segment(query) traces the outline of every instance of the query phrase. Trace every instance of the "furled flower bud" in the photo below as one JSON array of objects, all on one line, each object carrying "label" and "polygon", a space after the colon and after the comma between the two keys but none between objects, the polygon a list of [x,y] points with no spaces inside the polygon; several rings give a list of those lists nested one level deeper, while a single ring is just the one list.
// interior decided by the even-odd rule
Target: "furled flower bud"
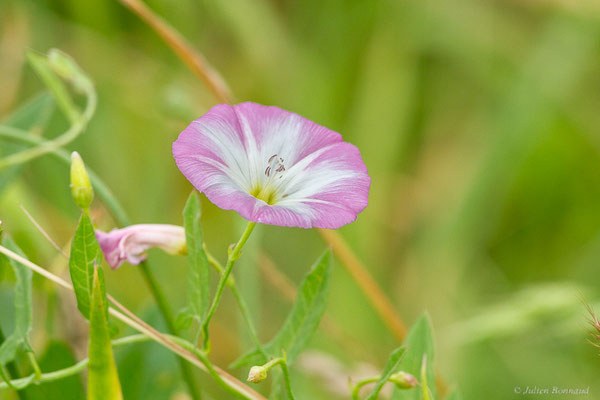
[{"label": "furled flower bud", "polygon": [[263,381],[267,378],[267,370],[268,369],[263,366],[255,366],[251,367],[247,381],[253,383],[259,383]]},{"label": "furled flower bud", "polygon": [[398,389],[410,389],[418,386],[418,382],[416,378],[412,375],[403,371],[399,371],[391,376],[388,381],[394,383]]},{"label": "furled flower bud", "polygon": [[134,225],[121,229],[114,229],[107,233],[97,230],[95,231],[96,237],[101,248],[105,258],[113,270],[117,269],[122,263],[126,261],[135,266],[146,259],[145,251],[153,247],[158,247],[171,254],[185,254],[187,251],[184,228],[179,226],[158,224],[141,224],[139,225]]},{"label": "furled flower bud", "polygon": [[80,208],[87,210],[91,204],[94,196],[94,192],[91,185],[83,160],[77,152],[73,152],[71,156],[71,161],[70,178],[71,182],[70,185],[73,199]]}]

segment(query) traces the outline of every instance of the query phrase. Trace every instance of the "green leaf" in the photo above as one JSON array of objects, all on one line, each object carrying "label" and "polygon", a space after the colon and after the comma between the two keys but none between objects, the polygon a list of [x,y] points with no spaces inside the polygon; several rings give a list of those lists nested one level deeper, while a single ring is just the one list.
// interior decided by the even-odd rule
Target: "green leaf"
[{"label": "green leaf", "polygon": [[[11,259],[7,261],[11,266],[14,272],[16,280],[14,301],[15,313],[15,326],[13,331],[0,346],[0,366],[12,361],[21,346],[27,351],[32,351],[29,342],[28,337],[32,324],[32,270]],[[6,236],[2,241],[4,246],[13,251],[24,257],[26,257],[10,237]]]},{"label": "green leaf", "polygon": [[405,347],[399,347],[392,352],[389,357],[386,363],[379,379],[376,383],[369,395],[367,396],[366,400],[373,400],[377,399],[379,393],[392,374],[396,372],[399,368],[400,362],[405,352]]},{"label": "green leaf", "polygon": [[[412,326],[403,344],[407,350],[405,355],[400,363],[399,370],[409,373],[416,377],[421,375],[421,368],[424,354],[426,356],[427,361],[426,376],[428,382],[435,382],[435,374],[433,366],[434,360],[434,350],[433,331],[430,319],[427,315],[423,315]],[[393,400],[421,400],[423,392],[423,385],[420,385],[418,390],[400,390],[394,389]],[[431,390],[433,398],[436,398],[435,387],[433,384]]]},{"label": "green leaf", "polygon": [[188,295],[189,309],[200,321],[204,320],[207,311],[210,303],[210,266],[207,257],[203,248],[203,238],[202,229],[200,224],[201,210],[200,199],[195,191],[190,194],[184,209],[183,213],[189,264],[188,283]]},{"label": "green leaf", "polygon": [[[328,250],[319,258],[300,285],[297,298],[292,309],[279,333],[264,347],[265,352],[271,357],[281,357],[282,351],[286,352],[288,365],[292,363],[295,357],[302,351],[309,341],[317,328],[325,309],[331,274],[331,251]],[[260,365],[268,361],[258,349],[253,349],[232,363],[231,367],[235,368],[247,365]]]},{"label": "green leaf", "polygon": [[[93,280],[95,265],[100,264],[101,250],[96,239],[93,226],[89,217],[86,213],[82,213],[79,223],[72,242],[70,258],[69,259],[69,269],[76,296],[78,308],[85,318],[89,319],[92,296]],[[99,285],[103,295],[105,292],[103,270],[98,268]],[[104,301],[105,314],[107,315],[108,305]]]},{"label": "green leaf", "polygon": [[90,315],[89,365],[88,368],[88,400],[123,400],[120,384],[112,350],[110,336],[105,309],[106,297],[101,284],[99,271],[102,269],[95,268],[92,276],[93,282]]},{"label": "green leaf", "polygon": [[47,123],[52,113],[55,104],[51,95],[46,92],[44,92],[33,97],[11,114],[2,124],[16,128],[28,131],[39,129],[44,127]]},{"label": "green leaf", "polygon": [[189,307],[185,307],[177,313],[175,321],[175,327],[178,332],[184,331],[190,328],[194,320],[195,316],[190,310]]},{"label": "green leaf", "polygon": [[268,345],[269,352],[275,356],[281,356],[281,349],[286,351],[288,365],[300,353],[309,341],[316,330],[326,307],[326,300],[329,291],[332,261],[331,252],[328,250],[320,257],[306,276],[300,286],[297,299],[285,323],[277,335]]}]

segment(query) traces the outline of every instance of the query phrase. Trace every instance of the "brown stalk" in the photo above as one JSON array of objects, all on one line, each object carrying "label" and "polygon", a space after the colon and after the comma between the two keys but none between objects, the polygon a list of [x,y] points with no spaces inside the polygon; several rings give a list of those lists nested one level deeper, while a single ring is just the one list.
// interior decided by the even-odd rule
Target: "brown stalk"
[{"label": "brown stalk", "polygon": [[225,81],[202,54],[196,51],[186,39],[176,30],[165,21],[157,15],[145,4],[138,0],[118,0],[124,5],[132,11],[152,28],[171,48],[193,73],[197,75],[220,102],[229,103],[233,100],[232,94]]},{"label": "brown stalk", "polygon": [[390,301],[379,287],[366,268],[338,232],[332,230],[322,229],[318,230],[324,240],[332,247],[333,251],[358,285],[384,322],[400,342],[405,338],[407,331],[406,325],[397,313]]}]

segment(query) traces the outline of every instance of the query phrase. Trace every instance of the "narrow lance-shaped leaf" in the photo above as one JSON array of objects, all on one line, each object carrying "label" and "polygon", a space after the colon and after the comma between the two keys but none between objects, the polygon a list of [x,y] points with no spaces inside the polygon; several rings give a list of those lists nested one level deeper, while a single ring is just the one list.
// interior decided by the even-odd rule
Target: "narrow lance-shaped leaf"
[{"label": "narrow lance-shaped leaf", "polygon": [[112,350],[109,330],[105,310],[106,296],[102,289],[99,272],[100,268],[95,268],[93,275],[93,285],[90,314],[90,332],[89,349],[88,382],[88,400],[123,400],[120,384]]},{"label": "narrow lance-shaped leaf", "polygon": [[[23,346],[27,351],[31,351],[28,338],[32,323],[32,271],[28,268],[11,259],[7,261],[11,266],[14,272],[16,280],[14,300],[15,312],[15,327],[13,331],[0,346],[0,366],[4,365],[14,359],[19,346]],[[24,257],[25,256],[12,239],[7,236],[2,241],[4,246]]]},{"label": "narrow lance-shaped leaf", "polygon": [[[76,296],[78,308],[85,318],[89,319],[92,294],[93,280],[94,272],[96,263],[99,263],[101,251],[96,239],[94,232],[94,228],[90,219],[86,213],[82,213],[75,235],[72,242],[70,259],[69,260],[69,269]],[[104,294],[105,292],[103,270],[98,267],[98,273],[100,290]],[[105,301],[104,306],[106,315],[108,306]]]},{"label": "narrow lance-shaped leaf", "polygon": [[275,356],[281,356],[281,349],[286,351],[288,364],[300,353],[309,341],[316,330],[326,307],[326,300],[329,292],[331,271],[331,251],[327,250],[316,262],[299,287],[298,296],[288,317],[278,334],[268,345],[268,351]]},{"label": "narrow lance-shaped leaf", "polygon": [[188,296],[189,308],[196,318],[203,320],[209,305],[210,299],[210,266],[206,255],[203,248],[203,236],[200,223],[201,211],[200,199],[194,190],[190,195],[183,211],[184,223],[188,253],[189,276],[188,283]]},{"label": "narrow lance-shaped leaf", "polygon": [[[412,326],[403,344],[407,349],[406,353],[400,363],[399,369],[415,376],[420,376],[423,357],[425,354],[427,359],[426,368],[426,377],[429,382],[435,382],[435,375],[433,366],[434,358],[434,350],[433,331],[430,319],[427,315],[423,315]],[[394,389],[393,400],[421,400],[423,388],[421,384],[418,390],[400,390]],[[435,386],[433,384],[430,389],[434,398],[436,398]]]},{"label": "narrow lance-shaped leaf", "polygon": [[[325,309],[329,287],[331,271],[331,253],[328,249],[316,262],[299,287],[297,299],[283,326],[278,333],[264,348],[265,352],[272,357],[281,357],[282,351],[286,352],[288,365],[292,363],[294,359],[308,343],[318,326]],[[258,349],[253,349],[233,362],[231,367],[236,368],[247,365],[256,365],[263,364],[268,361]]]},{"label": "narrow lance-shaped leaf", "polygon": [[366,399],[367,400],[373,400],[377,399],[379,393],[392,374],[399,369],[400,362],[405,352],[405,347],[400,347],[393,351],[390,355],[383,370],[379,379]]}]

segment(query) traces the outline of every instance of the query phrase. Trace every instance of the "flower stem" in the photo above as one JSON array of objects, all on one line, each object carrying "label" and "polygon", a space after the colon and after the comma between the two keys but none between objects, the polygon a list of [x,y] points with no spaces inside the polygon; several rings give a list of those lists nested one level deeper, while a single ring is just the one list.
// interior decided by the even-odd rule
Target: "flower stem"
[{"label": "flower stem", "polygon": [[354,400],[358,400],[359,398],[359,393],[361,388],[367,384],[376,382],[381,378],[377,377],[369,377],[371,378],[366,378],[359,381],[353,386],[352,391],[352,399]]},{"label": "flower stem", "polygon": [[255,327],[251,318],[251,315],[245,301],[241,295],[236,285],[232,283],[231,288],[232,294],[233,294],[242,314],[244,320],[248,328],[250,335],[251,339],[253,343],[261,353],[263,356],[268,357],[260,341]]},{"label": "flower stem", "polygon": [[[173,314],[167,302],[166,298],[155,277],[151,271],[146,261],[143,261],[140,265],[140,270],[156,302],[166,324],[168,332],[174,335],[177,335],[177,331]],[[194,378],[193,373],[188,363],[184,359],[177,357],[183,378],[185,380],[193,399],[198,400],[202,398],[200,390]]]},{"label": "flower stem", "polygon": [[33,352],[29,351],[27,354],[29,360],[32,367],[34,371],[34,375],[36,382],[37,380],[38,382],[42,375],[42,373],[37,361]]},{"label": "flower stem", "polygon": [[[251,339],[254,344],[263,356],[268,357],[258,337],[257,331],[252,320],[252,318],[247,305],[240,292],[232,275],[231,274],[226,283],[230,288],[239,307],[243,318],[248,328]],[[224,268],[216,258],[210,253],[205,245],[203,246],[209,262],[221,276],[224,272]]]},{"label": "flower stem", "polygon": [[[286,391],[288,396],[288,400],[296,400],[293,394],[291,385],[291,381],[287,364],[287,359],[285,353],[283,357],[274,358],[262,366],[260,369],[267,373],[274,367],[279,365],[283,374]],[[251,381],[254,382],[261,382],[260,381]],[[266,378],[266,373],[264,377]]]},{"label": "flower stem", "polygon": [[291,382],[287,365],[287,363],[284,359],[280,364],[281,369],[283,373],[284,379],[285,384],[288,396],[288,400],[295,400],[294,396],[292,391]]},{"label": "flower stem", "polygon": [[226,391],[234,395],[238,398],[246,399],[247,398],[240,393],[223,380],[222,376],[220,375],[208,358],[205,352],[199,349],[191,343],[181,338],[174,336],[167,336],[174,342],[178,344],[187,350],[193,352],[207,369],[208,373],[212,376],[216,383],[220,386]]},{"label": "flower stem", "polygon": [[243,247],[250,236],[256,224],[255,222],[249,222],[240,238],[233,248],[229,252],[227,262],[218,284],[214,298],[205,319],[202,324],[203,340],[203,347],[206,351],[208,349],[209,341],[208,326],[219,304],[225,286],[231,273],[235,263],[240,256]]}]

